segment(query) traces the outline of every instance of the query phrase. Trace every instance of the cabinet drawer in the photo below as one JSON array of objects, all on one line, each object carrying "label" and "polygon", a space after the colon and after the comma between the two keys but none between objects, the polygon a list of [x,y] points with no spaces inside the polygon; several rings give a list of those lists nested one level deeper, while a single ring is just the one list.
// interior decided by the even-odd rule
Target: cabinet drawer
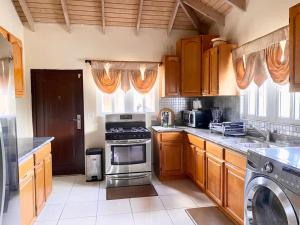
[{"label": "cabinet drawer", "polygon": [[44,160],[51,152],[51,143],[50,143],[46,145],[39,150],[34,154],[34,163],[37,164]]},{"label": "cabinet drawer", "polygon": [[205,141],[202,139],[198,137],[191,134],[187,134],[186,139],[187,142],[192,144],[203,150],[205,149]]},{"label": "cabinet drawer", "polygon": [[19,165],[19,176],[20,180],[24,179],[28,174],[28,172],[32,171],[34,167],[34,161],[33,156],[30,156],[28,159]]},{"label": "cabinet drawer", "polygon": [[221,147],[217,145],[210,142],[206,142],[206,151],[211,154],[215,156],[220,159],[224,159],[224,149]]},{"label": "cabinet drawer", "polygon": [[225,161],[235,166],[240,168],[241,169],[245,170],[246,168],[246,166],[247,162],[246,157],[245,157],[242,155],[238,153],[231,150],[225,149]]},{"label": "cabinet drawer", "polygon": [[161,141],[164,142],[181,142],[182,140],[182,133],[180,132],[168,132],[166,133],[162,133],[161,136]]}]

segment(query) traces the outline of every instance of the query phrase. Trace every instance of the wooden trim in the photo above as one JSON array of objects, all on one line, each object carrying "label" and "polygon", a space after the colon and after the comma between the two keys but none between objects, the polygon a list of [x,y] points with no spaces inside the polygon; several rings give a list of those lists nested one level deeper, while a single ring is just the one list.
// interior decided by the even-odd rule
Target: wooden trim
[{"label": "wooden trim", "polygon": [[105,21],[105,0],[101,0],[101,10],[102,24],[102,32],[105,33],[106,24]]},{"label": "wooden trim", "polygon": [[138,15],[137,20],[136,31],[139,32],[141,22],[143,7],[144,0],[140,0],[139,5]]},{"label": "wooden trim", "polygon": [[18,0],[19,3],[25,16],[27,21],[29,25],[30,30],[33,31],[35,30],[34,25],[34,20],[27,4],[25,0]]},{"label": "wooden trim", "polygon": [[68,12],[66,0],[61,0],[61,3],[63,12],[66,25],[66,28],[69,33],[70,31],[70,21]]},{"label": "wooden trim", "polygon": [[171,32],[173,27],[177,14],[180,3],[180,0],[177,0],[175,4],[175,6],[169,22],[168,28],[167,33],[168,31],[168,36]]},{"label": "wooden trim", "polygon": [[179,4],[182,9],[193,25],[198,31],[201,34],[207,34],[208,27],[207,25],[200,22],[198,17],[195,14],[192,9],[188,6],[184,4],[182,0],[180,0]]},{"label": "wooden trim", "polygon": [[183,0],[184,3],[192,8],[201,14],[209,18],[217,23],[221,25],[225,25],[225,16],[221,14],[217,11],[211,7],[204,4],[200,1],[196,0]]},{"label": "wooden trim", "polygon": [[247,5],[246,0],[225,0],[225,2],[229,3],[229,4],[238,8],[242,10],[242,11],[246,11]]}]

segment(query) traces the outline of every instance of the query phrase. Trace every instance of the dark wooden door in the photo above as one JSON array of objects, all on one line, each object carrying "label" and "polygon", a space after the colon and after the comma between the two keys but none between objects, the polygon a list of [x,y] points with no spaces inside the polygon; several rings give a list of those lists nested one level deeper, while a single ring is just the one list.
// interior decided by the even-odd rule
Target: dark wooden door
[{"label": "dark wooden door", "polygon": [[[83,93],[83,89],[82,70],[31,70],[32,86],[33,121],[35,136],[52,136],[56,139],[52,142],[53,172],[56,175],[84,173],[84,124]],[[76,120],[81,118],[81,122]]]}]

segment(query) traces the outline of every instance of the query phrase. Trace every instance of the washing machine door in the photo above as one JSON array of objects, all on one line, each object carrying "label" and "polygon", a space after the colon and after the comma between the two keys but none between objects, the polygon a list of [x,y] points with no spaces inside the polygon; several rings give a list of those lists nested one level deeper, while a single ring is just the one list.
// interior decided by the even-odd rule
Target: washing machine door
[{"label": "washing machine door", "polygon": [[297,216],[288,198],[281,188],[276,183],[271,180],[264,177],[256,177],[247,185],[245,193],[245,225],[299,225],[298,222]]}]

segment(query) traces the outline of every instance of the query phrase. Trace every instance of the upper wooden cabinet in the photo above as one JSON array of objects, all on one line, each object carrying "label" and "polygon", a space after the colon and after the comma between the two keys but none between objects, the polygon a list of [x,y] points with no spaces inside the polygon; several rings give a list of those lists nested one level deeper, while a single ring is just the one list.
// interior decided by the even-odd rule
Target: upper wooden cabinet
[{"label": "upper wooden cabinet", "polygon": [[291,91],[300,92],[300,63],[299,65],[300,57],[300,4],[298,4],[291,8],[290,9],[290,33],[289,37],[290,57],[290,87]]},{"label": "upper wooden cabinet", "polygon": [[204,36],[198,36],[187,38],[182,39],[177,42],[177,54],[181,60],[181,96],[201,96],[202,92],[202,55],[205,50],[209,49],[211,43],[211,39],[217,36],[209,35]]},{"label": "upper wooden cabinet", "polygon": [[202,91],[202,95],[215,96],[230,96],[238,94],[234,70],[232,60],[232,50],[237,46],[232,44],[223,44],[205,51],[203,55],[202,66],[203,64],[203,70],[202,77],[203,75]]},{"label": "upper wooden cabinet", "polygon": [[164,74],[161,85],[161,96],[164,97],[176,96],[180,96],[180,58],[177,56],[173,56],[167,55],[166,57],[165,55],[163,62]]},{"label": "upper wooden cabinet", "polygon": [[8,39],[8,32],[6,30],[1,27],[0,28],[0,35],[1,35],[6,39]]}]

